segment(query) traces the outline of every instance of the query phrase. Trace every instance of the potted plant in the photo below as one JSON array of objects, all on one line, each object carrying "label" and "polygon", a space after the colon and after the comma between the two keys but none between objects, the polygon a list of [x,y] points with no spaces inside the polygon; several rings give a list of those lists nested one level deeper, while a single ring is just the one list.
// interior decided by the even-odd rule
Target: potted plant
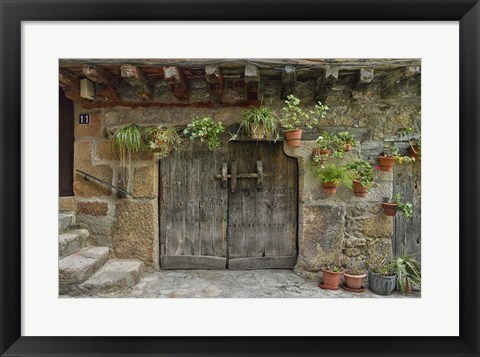
[{"label": "potted plant", "polygon": [[336,193],[338,184],[342,183],[349,187],[351,186],[352,178],[351,173],[346,167],[342,166],[337,166],[333,164],[328,165],[314,168],[316,176],[321,180],[323,187],[324,193],[328,196],[334,195]]},{"label": "potted plant", "polygon": [[175,129],[160,126],[153,128],[152,127],[144,129],[145,145],[146,149],[150,151],[157,152],[160,158],[167,157],[171,152],[179,147],[182,142],[180,137]]},{"label": "potted plant", "polygon": [[315,105],[315,110],[307,112],[300,108],[300,100],[292,95],[288,95],[285,101],[286,106],[283,109],[283,114],[279,119],[280,124],[284,131],[287,141],[287,145],[291,147],[296,148],[301,146],[301,140],[303,131],[300,127],[304,126],[311,128],[319,123],[319,120],[325,116],[326,112],[329,108],[320,102]]},{"label": "potted plant", "polygon": [[347,269],[344,273],[344,277],[345,285],[343,286],[347,291],[362,292],[363,290],[363,285],[366,275],[365,269],[362,268],[358,262],[356,263],[352,263]]},{"label": "potted plant", "polygon": [[390,255],[386,250],[382,250],[377,244],[372,244],[369,248],[369,259],[368,263],[369,267],[368,274],[368,287],[373,292],[380,295],[390,295],[395,290],[396,284],[396,276],[391,263],[391,259]]},{"label": "potted plant", "polygon": [[386,145],[385,148],[384,153],[380,156],[378,158],[380,170],[386,172],[391,172],[396,161],[400,164],[414,162],[415,158],[408,156],[401,156],[399,153],[399,149],[394,145]]},{"label": "potted plant", "polygon": [[141,151],[143,147],[142,137],[140,129],[137,124],[130,124],[118,129],[113,136],[113,141],[119,160],[119,171],[120,179],[125,183],[130,180],[132,153]]},{"label": "potted plant", "polygon": [[324,131],[323,131],[321,135],[317,137],[316,142],[316,147],[312,149],[312,154],[314,157],[317,156],[327,156],[331,154],[332,153],[332,149],[330,148],[331,136],[328,132]]},{"label": "potted plant", "polygon": [[405,139],[408,141],[409,145],[409,156],[414,158],[418,162],[421,158],[421,134],[418,130],[417,132],[413,127],[410,127],[406,128],[399,131],[399,135],[400,139]]},{"label": "potted plant", "polygon": [[240,124],[240,128],[244,128],[250,137],[257,140],[261,140],[265,137],[269,140],[278,139],[278,120],[271,108],[261,106],[258,108],[251,108],[243,113],[242,120]]},{"label": "potted plant", "polygon": [[348,164],[347,167],[348,169],[353,171],[354,175],[353,186],[354,195],[357,197],[366,197],[369,190],[374,186],[373,177],[373,166],[365,160],[357,160]]},{"label": "potted plant", "polygon": [[213,150],[220,146],[219,135],[224,132],[224,128],[222,122],[215,122],[209,117],[205,117],[201,118],[194,118],[191,123],[187,125],[183,132],[184,134],[189,135],[191,140],[199,139],[203,143],[207,143],[209,150]]},{"label": "potted plant", "polygon": [[400,196],[398,192],[390,199],[387,197],[384,198],[384,202],[382,203],[382,207],[385,215],[390,216],[395,216],[398,210],[403,214],[405,218],[409,219],[413,217],[413,204],[409,202],[404,202]]},{"label": "potted plant", "polygon": [[342,142],[343,146],[343,151],[351,151],[352,147],[357,145],[357,142],[355,138],[351,133],[346,130],[336,134],[339,140]]},{"label": "potted plant", "polygon": [[340,281],[344,271],[343,265],[344,263],[344,256],[340,253],[338,253],[333,256],[333,259],[322,268],[323,278],[323,282],[318,285],[323,289],[334,290],[338,290],[340,285]]},{"label": "potted plant", "polygon": [[411,292],[413,287],[420,288],[421,286],[421,272],[420,263],[414,259],[414,254],[409,254],[404,250],[402,254],[397,258],[392,261],[393,270],[396,275],[396,286],[398,291],[407,295],[407,294]]}]

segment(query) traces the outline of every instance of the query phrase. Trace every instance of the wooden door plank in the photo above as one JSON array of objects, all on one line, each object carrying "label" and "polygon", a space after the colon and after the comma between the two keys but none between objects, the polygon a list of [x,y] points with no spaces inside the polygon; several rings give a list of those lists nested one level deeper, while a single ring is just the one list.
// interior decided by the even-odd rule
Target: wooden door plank
[{"label": "wooden door plank", "polygon": [[238,258],[229,260],[229,270],[242,270],[265,269],[293,269],[296,263],[296,256],[277,256],[275,257],[258,257]]},{"label": "wooden door plank", "polygon": [[185,169],[185,175],[184,179],[186,183],[186,191],[185,198],[186,202],[185,211],[186,211],[185,218],[185,229],[184,236],[186,237],[186,241],[191,243],[190,248],[190,252],[187,251],[182,253],[188,255],[188,253],[195,255],[201,255],[201,243],[199,228],[199,202],[198,175],[199,175],[197,161],[193,154],[196,150],[195,143],[190,142],[184,153],[184,160],[183,165]]},{"label": "wooden door plank", "polygon": [[164,255],[161,260],[161,269],[203,269],[222,270],[226,268],[226,258],[224,257],[209,256],[195,255],[186,255],[182,256],[174,255]]},{"label": "wooden door plank", "polygon": [[211,170],[205,178],[211,178],[211,184],[213,187],[213,197],[215,198],[213,212],[215,223],[213,226],[213,253],[215,256],[226,257],[227,251],[227,227],[228,205],[228,186],[223,188],[219,180],[213,179],[213,175],[221,171],[224,162],[228,163],[228,149],[226,145],[222,145],[221,148],[217,149],[215,153],[215,164],[213,165]]}]

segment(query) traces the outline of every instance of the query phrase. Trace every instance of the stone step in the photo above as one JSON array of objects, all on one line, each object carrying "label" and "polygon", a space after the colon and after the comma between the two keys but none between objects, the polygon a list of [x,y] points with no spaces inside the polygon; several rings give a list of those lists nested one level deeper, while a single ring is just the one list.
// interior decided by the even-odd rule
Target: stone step
[{"label": "stone step", "polygon": [[86,229],[75,229],[77,230],[72,230],[68,232],[59,234],[59,259],[62,259],[68,256],[77,252],[81,249],[85,247],[86,238],[89,236],[89,231]]},{"label": "stone step", "polygon": [[66,213],[62,212],[61,214],[60,212],[58,218],[59,232],[63,232],[76,225],[76,215],[73,213]]},{"label": "stone step", "polygon": [[59,261],[59,281],[60,285],[69,285],[82,283],[101,267],[107,260],[109,255],[109,247],[86,247],[75,253],[64,258]]},{"label": "stone step", "polygon": [[91,295],[104,295],[121,292],[127,290],[135,285],[139,280],[144,268],[143,262],[135,259],[110,259],[94,274],[87,280],[78,287],[84,293]]}]

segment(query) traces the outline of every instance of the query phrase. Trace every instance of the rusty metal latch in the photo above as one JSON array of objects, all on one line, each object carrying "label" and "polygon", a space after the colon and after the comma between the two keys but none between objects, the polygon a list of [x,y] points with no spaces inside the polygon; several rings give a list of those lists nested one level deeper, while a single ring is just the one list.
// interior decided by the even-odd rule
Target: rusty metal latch
[{"label": "rusty metal latch", "polygon": [[266,175],[263,171],[263,163],[259,160],[257,163],[257,173],[245,173],[237,174],[237,162],[232,160],[231,167],[231,172],[232,173],[228,174],[228,166],[227,162],[222,163],[222,167],[221,174],[215,174],[214,177],[216,179],[221,179],[221,184],[224,189],[228,186],[228,179],[232,180],[230,186],[232,193],[235,193],[237,188],[237,179],[257,178],[257,189],[263,189],[263,179]]}]

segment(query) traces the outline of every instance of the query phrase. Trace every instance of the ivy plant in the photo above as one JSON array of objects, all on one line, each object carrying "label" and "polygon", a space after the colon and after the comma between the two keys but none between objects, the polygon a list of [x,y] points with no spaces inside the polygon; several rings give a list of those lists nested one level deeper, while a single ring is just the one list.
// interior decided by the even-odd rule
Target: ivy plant
[{"label": "ivy plant", "polygon": [[189,136],[191,140],[199,140],[203,143],[206,143],[209,150],[214,150],[220,146],[219,135],[225,131],[222,122],[215,122],[209,117],[204,117],[202,118],[194,118],[190,124],[184,129],[184,134]]}]

